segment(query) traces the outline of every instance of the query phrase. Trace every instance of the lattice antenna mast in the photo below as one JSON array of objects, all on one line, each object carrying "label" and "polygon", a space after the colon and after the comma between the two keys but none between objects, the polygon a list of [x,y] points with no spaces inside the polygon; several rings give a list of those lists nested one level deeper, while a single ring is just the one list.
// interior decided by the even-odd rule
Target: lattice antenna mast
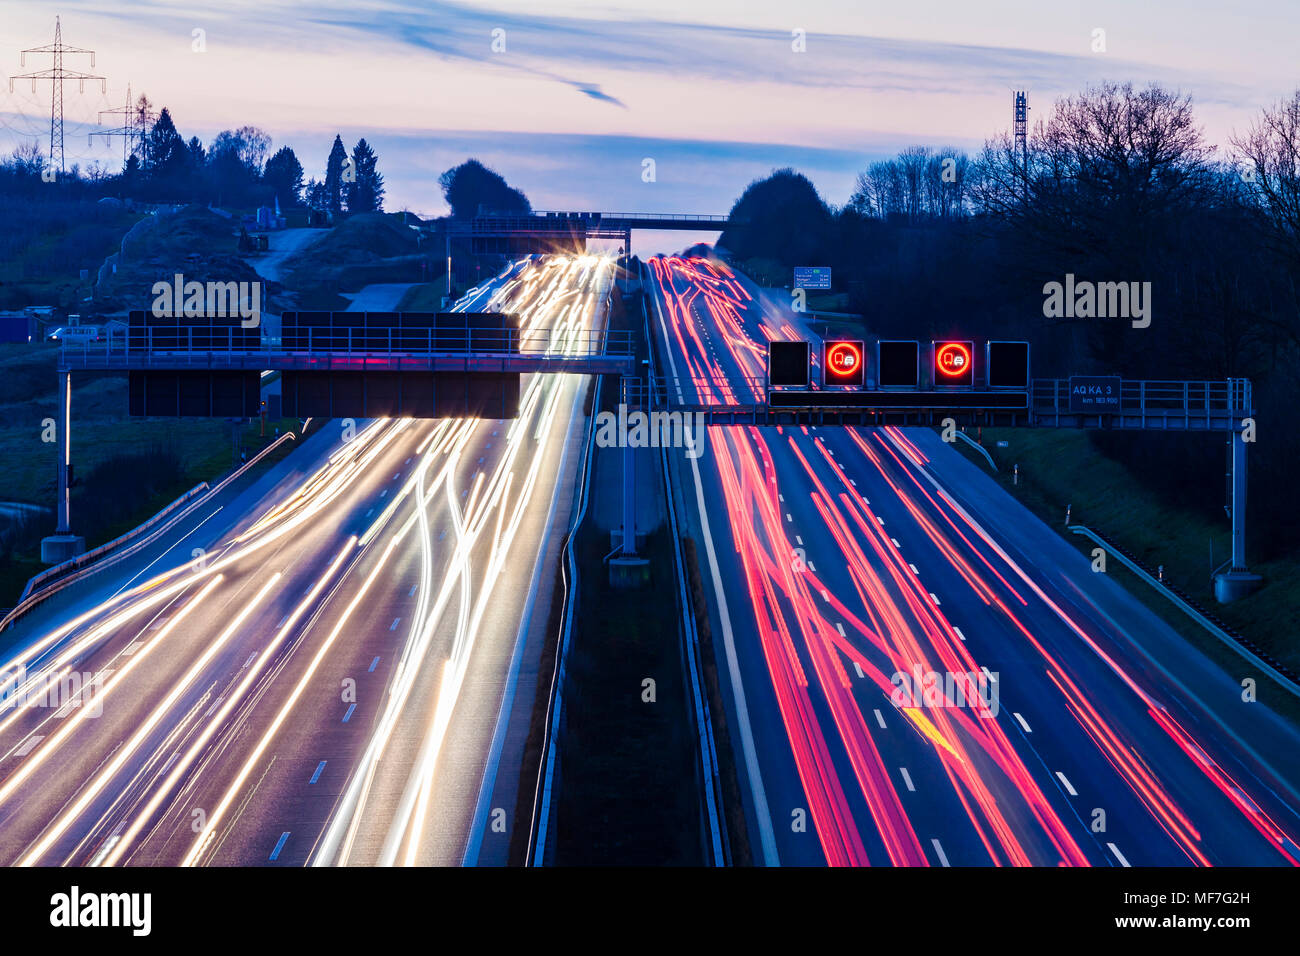
[{"label": "lattice antenna mast", "polygon": [[1015,158],[1018,165],[1023,190],[1027,184],[1027,114],[1029,109],[1026,91],[1016,91],[1013,95],[1013,129]]},{"label": "lattice antenna mast", "polygon": [[104,115],[124,115],[123,126],[111,129],[94,131],[88,137],[103,136],[107,142],[113,137],[119,136],[123,138],[123,169],[125,169],[129,156],[143,149],[144,140],[158,114],[148,109],[147,100],[142,96],[140,104],[133,102],[131,87],[128,83],[125,107],[115,109],[100,111],[98,121],[102,124]]},{"label": "lattice antenna mast", "polygon": [[53,44],[21,51],[20,64],[25,66],[26,54],[52,55],[51,69],[10,77],[9,89],[12,93],[14,79],[31,79],[33,93],[38,80],[47,79],[51,81],[50,165],[54,167],[56,160],[60,172],[65,171],[63,91],[63,85],[66,80],[77,80],[83,94],[86,80],[97,80],[101,82],[101,92],[106,92],[106,79],[102,77],[64,68],[64,55],[90,55],[90,67],[95,67],[94,51],[65,45],[62,41],[60,18],[56,17],[55,39]]}]

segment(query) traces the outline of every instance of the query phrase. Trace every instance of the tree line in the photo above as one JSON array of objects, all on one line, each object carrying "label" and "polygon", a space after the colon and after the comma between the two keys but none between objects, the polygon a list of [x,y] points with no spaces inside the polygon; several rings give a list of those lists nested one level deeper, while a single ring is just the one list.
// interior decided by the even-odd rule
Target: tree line
[{"label": "tree line", "polygon": [[[101,198],[106,196],[148,202],[206,203],[242,208],[279,203],[283,210],[307,206],[336,214],[383,211],[385,187],[376,152],[363,136],[348,153],[339,134],[335,136],[321,179],[305,179],[305,169],[293,149],[286,145],[271,153],[272,138],[260,128],[248,125],[218,133],[206,146],[196,135],[186,139],[179,131],[169,110],[164,106],[134,143],[120,173],[110,173],[97,162],[83,169],[78,164],[55,177],[64,197]],[[0,195],[42,195],[36,191],[48,185],[49,170],[41,148],[35,143],[22,145],[0,163]],[[135,106],[137,116],[153,117],[152,103],[142,94]]]},{"label": "tree line", "polygon": [[[1255,540],[1265,547],[1291,548],[1300,537],[1300,518],[1291,506],[1285,473],[1300,456],[1300,439],[1288,425],[1289,409],[1300,401],[1300,296],[1300,93],[1260,111],[1246,130],[1221,149],[1207,141],[1190,96],[1155,86],[1105,83],[1059,99],[1029,133],[1023,152],[1007,132],[991,137],[976,155],[916,145],[864,169],[848,202],[835,208],[823,200],[806,176],[784,168],[747,186],[730,214],[749,225],[723,233],[718,246],[756,274],[779,275],[787,285],[794,265],[830,265],[849,306],[881,337],[928,339],[949,336],[1023,339],[1032,342],[1035,377],[1098,373],[1164,380],[1248,377],[1255,382],[1260,428],[1269,430],[1252,451],[1251,490],[1262,497]],[[1223,464],[1194,440],[1141,433],[1098,438],[1099,445],[1177,498],[1193,497],[1217,511],[1223,502]],[[1137,329],[1125,317],[1053,316],[1045,305],[1047,288],[1071,275],[1075,283],[1151,283],[1151,325]]]}]

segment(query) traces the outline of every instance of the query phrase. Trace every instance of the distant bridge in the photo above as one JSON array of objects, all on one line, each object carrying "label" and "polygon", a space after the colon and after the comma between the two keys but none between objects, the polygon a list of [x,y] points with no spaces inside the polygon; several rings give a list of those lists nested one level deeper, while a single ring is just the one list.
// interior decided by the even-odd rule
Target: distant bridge
[{"label": "distant bridge", "polygon": [[607,239],[622,241],[624,249],[630,248],[632,230],[694,231],[718,233],[731,229],[744,227],[748,223],[723,215],[655,213],[549,211],[539,210],[527,215],[512,213],[484,213],[472,218],[437,220],[430,224],[434,230],[444,233],[450,257],[450,243],[469,241],[471,254],[540,252],[585,248],[586,240]]}]

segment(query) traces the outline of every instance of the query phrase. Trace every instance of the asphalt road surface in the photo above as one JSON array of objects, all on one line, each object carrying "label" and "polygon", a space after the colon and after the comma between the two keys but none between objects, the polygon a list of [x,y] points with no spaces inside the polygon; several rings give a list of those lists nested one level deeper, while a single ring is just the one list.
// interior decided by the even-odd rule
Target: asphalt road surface
[{"label": "asphalt road surface", "polygon": [[[520,685],[522,623],[549,593],[550,576],[540,572],[572,485],[574,436],[581,432],[582,376],[525,376],[519,418],[511,422],[473,420],[328,422],[260,480],[234,484],[208,497],[151,547],[69,589],[4,634],[7,660],[0,682],[0,863],[25,865],[301,865],[450,864],[502,852],[482,845],[493,794],[515,769],[501,756],[514,696],[531,698]],[[518,311],[523,327],[582,328],[603,320],[602,303],[612,277],[610,260],[531,257],[465,297],[459,309]]]},{"label": "asphalt road surface", "polygon": [[[708,450],[698,461],[672,455],[688,530],[698,541],[750,841],[756,861],[772,865],[1295,865],[1300,858],[1299,734],[1262,699],[1245,702],[1240,673],[1226,673],[1195,649],[928,429],[712,427]],[[672,394],[689,401],[742,404],[758,397],[769,339],[812,339],[796,315],[724,266],[699,259],[651,259],[654,322]]]}]

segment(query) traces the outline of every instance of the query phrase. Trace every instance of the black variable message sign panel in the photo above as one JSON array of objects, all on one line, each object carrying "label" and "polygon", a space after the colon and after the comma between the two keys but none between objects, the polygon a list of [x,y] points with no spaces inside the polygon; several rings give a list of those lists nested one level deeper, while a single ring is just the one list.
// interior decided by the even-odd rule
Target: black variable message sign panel
[{"label": "black variable message sign panel", "polygon": [[881,388],[902,388],[915,389],[919,384],[919,341],[900,341],[882,340],[877,343],[878,362],[877,371],[878,383]]},{"label": "black variable message sign panel", "polygon": [[987,386],[997,388],[1028,388],[1030,380],[1029,359],[1029,346],[1028,342],[989,341],[986,345],[986,370]]},{"label": "black variable message sign panel", "polygon": [[805,388],[809,385],[810,371],[810,347],[808,342],[771,341],[768,347],[768,385],[774,387],[792,387]]}]

